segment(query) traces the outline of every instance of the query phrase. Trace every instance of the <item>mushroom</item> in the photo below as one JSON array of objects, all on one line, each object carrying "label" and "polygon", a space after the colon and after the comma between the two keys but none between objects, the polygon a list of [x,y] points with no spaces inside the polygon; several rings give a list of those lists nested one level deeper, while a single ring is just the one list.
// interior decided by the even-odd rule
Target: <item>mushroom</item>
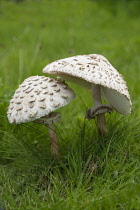
[{"label": "mushroom", "polygon": [[59,157],[58,140],[53,123],[58,122],[60,119],[60,114],[55,112],[54,111],[66,105],[72,101],[75,97],[75,94],[66,84],[54,79],[48,77],[42,76],[33,76],[23,80],[25,81],[21,84],[20,84],[14,95],[10,101],[10,104],[8,108],[7,114],[9,122],[18,124],[23,123],[34,121],[34,122],[46,125],[48,128],[48,132],[50,136],[51,144],[51,151],[52,157]]},{"label": "mushroom", "polygon": [[[76,83],[85,87],[92,90],[92,94],[94,101],[94,107],[87,110],[86,116],[88,120],[95,118],[97,115],[97,125],[98,133],[104,136],[107,132],[105,117],[105,112],[112,113],[113,108],[118,112],[123,115],[128,115],[131,111],[131,101],[127,86],[122,76],[109,62],[104,56],[97,54],[90,54],[88,55],[79,55],[55,61],[47,65],[43,70],[43,72],[49,74],[57,76],[65,80]],[[102,103],[101,97],[104,97],[109,103],[109,105]]]}]

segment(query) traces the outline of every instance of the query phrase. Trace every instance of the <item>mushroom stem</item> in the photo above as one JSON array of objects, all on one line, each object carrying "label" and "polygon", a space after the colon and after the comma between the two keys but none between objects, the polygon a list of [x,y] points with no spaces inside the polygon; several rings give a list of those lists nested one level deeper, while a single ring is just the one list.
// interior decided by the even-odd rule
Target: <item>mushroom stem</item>
[{"label": "mushroom stem", "polygon": [[101,94],[101,90],[100,85],[98,85],[92,84],[92,96],[94,100],[94,106],[98,106],[102,105]]},{"label": "mushroom stem", "polygon": [[52,158],[59,158],[60,155],[59,150],[59,141],[55,131],[55,128],[53,124],[49,124],[49,126],[47,126],[49,135],[50,136],[51,148],[51,152]]},{"label": "mushroom stem", "polygon": [[98,134],[101,136],[105,136],[107,133],[107,128],[106,124],[105,113],[101,114],[98,114],[97,117],[97,126]]},{"label": "mushroom stem", "polygon": [[60,121],[60,113],[55,112],[51,112],[51,113],[47,115],[36,120],[34,121],[37,123],[45,125],[47,127],[50,139],[51,147],[51,155],[53,159],[59,159],[60,155],[59,150],[59,142],[56,132],[55,128],[53,124],[59,121]]},{"label": "mushroom stem", "polygon": [[[97,128],[99,135],[104,135],[102,136],[106,135],[107,131],[107,129],[105,117],[105,113],[100,113],[102,114],[97,114]],[[92,84],[92,96],[94,100],[94,106],[100,106],[102,105],[101,94],[101,89],[100,85],[98,85]]]}]

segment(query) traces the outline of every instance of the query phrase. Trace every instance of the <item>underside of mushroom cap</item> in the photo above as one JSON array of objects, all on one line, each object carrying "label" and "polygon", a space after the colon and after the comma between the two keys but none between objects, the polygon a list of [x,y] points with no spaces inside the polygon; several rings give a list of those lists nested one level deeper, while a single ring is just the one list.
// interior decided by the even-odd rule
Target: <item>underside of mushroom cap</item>
[{"label": "underside of mushroom cap", "polygon": [[131,107],[132,105],[130,99],[125,96],[126,95],[121,94],[115,90],[107,88],[108,87],[101,87],[102,91],[102,95],[105,100],[108,101],[109,104],[118,112],[123,115],[127,115],[131,113]]},{"label": "underside of mushroom cap", "polygon": [[8,119],[10,123],[23,123],[33,121],[47,115],[52,112],[66,105],[72,101],[75,97],[75,93],[64,83],[54,79],[43,76],[33,76],[24,80],[24,81],[15,92],[15,93],[11,100],[10,101],[10,105],[7,112]]},{"label": "underside of mushroom cap", "polygon": [[120,113],[125,115],[130,113],[131,109],[131,102],[130,97],[126,83],[123,78],[121,74],[116,70],[104,56],[96,54],[91,54],[87,55],[79,55],[71,57],[58,60],[51,63],[46,66],[43,70],[44,73],[50,74],[61,77],[65,80],[81,85],[89,89],[91,89],[92,85],[92,82],[94,84],[101,85],[103,94],[109,103]]}]

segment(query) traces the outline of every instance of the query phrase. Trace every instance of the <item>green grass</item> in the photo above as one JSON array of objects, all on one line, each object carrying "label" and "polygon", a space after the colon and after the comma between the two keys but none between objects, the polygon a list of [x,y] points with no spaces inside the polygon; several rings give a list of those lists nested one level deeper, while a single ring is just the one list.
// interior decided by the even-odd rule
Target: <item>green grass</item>
[{"label": "green grass", "polygon": [[[121,210],[140,210],[140,148],[139,144],[140,136],[140,115],[139,106],[140,102],[139,89],[140,78],[139,73],[140,63],[139,59],[140,45],[140,28],[139,1],[113,1],[113,4],[109,1],[70,0],[45,0],[40,1],[23,1],[19,3],[12,1],[1,1],[0,6],[0,109],[0,194],[2,207],[7,210],[24,209],[30,210],[35,209],[46,210],[44,209],[100,210],[118,209]],[[104,138],[98,137],[94,120],[89,122],[85,118],[85,110],[93,105],[90,91],[85,90],[77,85],[69,84],[77,94],[77,98],[64,108],[59,110],[61,113],[61,122],[56,124],[57,133],[60,140],[60,150],[62,155],[62,159],[59,163],[51,160],[50,151],[49,138],[46,127],[31,123],[18,125],[10,125],[7,119],[6,113],[9,101],[15,90],[22,81],[26,78],[33,75],[43,75],[42,68],[48,63],[57,59],[80,54],[86,54],[90,53],[98,53],[104,55],[124,77],[128,85],[133,105],[131,115],[123,117],[119,114],[114,112],[111,116],[107,114],[108,135]]]}]

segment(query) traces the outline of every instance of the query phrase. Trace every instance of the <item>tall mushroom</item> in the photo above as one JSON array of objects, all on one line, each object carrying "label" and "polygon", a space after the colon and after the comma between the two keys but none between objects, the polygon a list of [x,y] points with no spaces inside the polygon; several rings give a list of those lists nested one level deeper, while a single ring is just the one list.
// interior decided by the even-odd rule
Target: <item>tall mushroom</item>
[{"label": "tall mushroom", "polygon": [[18,86],[20,87],[16,90],[14,95],[10,101],[10,105],[7,112],[8,119],[10,123],[16,123],[16,124],[29,122],[34,121],[34,122],[43,124],[47,126],[51,141],[51,153],[53,157],[59,156],[58,141],[58,140],[53,123],[57,122],[60,118],[60,114],[55,112],[54,111],[66,105],[72,101],[75,97],[75,94],[66,84],[54,79],[43,76],[33,76],[26,79],[25,79],[23,83]]},{"label": "tall mushroom", "polygon": [[[55,61],[47,65],[43,70],[44,73],[50,74],[61,77],[65,80],[79,84],[87,88],[92,90],[92,94],[94,101],[95,106],[87,110],[86,118],[91,119],[97,115],[97,127],[99,134],[103,135],[107,133],[107,130],[105,118],[105,113],[107,112],[111,113],[114,107],[115,110],[123,115],[128,115],[131,111],[131,102],[130,97],[126,83],[123,78],[121,74],[114,68],[104,56],[96,54],[91,54],[87,55],[79,55]],[[101,99],[102,95],[109,103],[109,105],[103,104]]]}]

